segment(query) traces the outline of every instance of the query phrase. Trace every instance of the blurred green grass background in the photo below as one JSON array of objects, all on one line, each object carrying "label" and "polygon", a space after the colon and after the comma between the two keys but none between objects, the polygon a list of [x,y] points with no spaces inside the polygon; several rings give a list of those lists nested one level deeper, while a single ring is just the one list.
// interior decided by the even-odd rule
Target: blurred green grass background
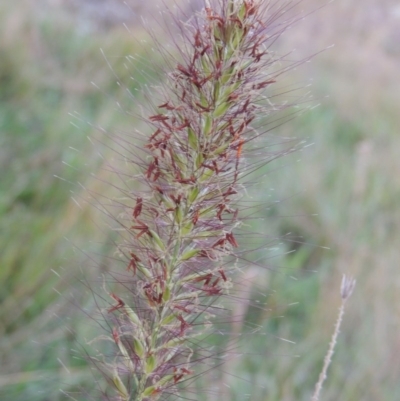
[{"label": "blurred green grass background", "polygon": [[[242,305],[245,320],[267,335],[254,335],[240,344],[243,355],[228,367],[233,375],[218,373],[208,378],[207,389],[214,393],[203,400],[242,400],[245,393],[250,400],[271,401],[308,400],[319,372],[339,305],[338,289],[342,272],[354,275],[359,283],[347,309],[338,345],[323,394],[322,400],[398,400],[400,396],[400,278],[399,274],[400,206],[399,109],[400,99],[400,9],[395,0],[337,1],[314,13],[284,36],[281,46],[296,49],[299,58],[336,43],[290,76],[288,83],[314,81],[310,90],[322,105],[277,129],[277,135],[299,137],[314,145],[277,162],[282,166],[265,175],[265,188],[253,196],[273,201],[256,228],[274,237],[295,233],[301,243],[284,242],[274,256],[272,265],[284,267],[276,271],[250,268],[246,276],[251,283],[239,290],[257,300],[258,294],[268,292],[268,307],[279,312],[267,314]],[[101,47],[124,85],[132,92],[146,82],[141,63],[125,57],[142,52],[137,43],[144,34],[133,17],[129,34],[122,26],[120,14],[100,13],[120,5],[111,0],[86,9],[93,2],[26,1],[1,3],[0,12],[0,202],[0,401],[67,399],[59,389],[77,389],[80,385],[91,387],[92,374],[82,358],[74,358],[69,349],[76,348],[76,338],[90,338],[97,329],[57,291],[72,293],[77,303],[91,310],[91,296],[76,286],[83,272],[96,278],[114,250],[109,246],[111,233],[98,229],[99,213],[90,204],[78,201],[89,191],[108,194],[111,188],[91,175],[106,176],[105,159],[112,162],[115,154],[99,143],[92,144],[86,137],[94,135],[107,145],[111,139],[94,128],[100,126],[112,133],[133,130],[142,124],[125,111],[137,109],[139,102],[127,97],[101,53]],[[150,16],[161,2],[132,3],[133,10]],[[317,8],[318,2],[308,0],[302,4],[310,10]],[[89,264],[84,252],[100,256]],[[288,338],[297,344],[281,342],[276,338]],[[153,65],[162,62],[155,54]]]}]

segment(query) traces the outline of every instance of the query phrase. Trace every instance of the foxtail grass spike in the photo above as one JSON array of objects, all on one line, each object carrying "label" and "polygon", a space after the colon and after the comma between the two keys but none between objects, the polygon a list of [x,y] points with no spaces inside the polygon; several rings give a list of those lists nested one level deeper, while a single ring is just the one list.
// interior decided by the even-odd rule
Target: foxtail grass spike
[{"label": "foxtail grass spike", "polygon": [[113,322],[112,336],[117,356],[110,365],[110,385],[115,400],[156,401],[167,395],[179,393],[179,384],[192,377],[196,371],[196,365],[192,360],[193,350],[191,345],[210,328],[211,307],[217,298],[227,294],[231,285],[231,270],[226,263],[240,245],[234,231],[240,224],[240,209],[235,206],[243,191],[240,181],[246,145],[261,134],[250,126],[255,119],[274,113],[277,109],[261,94],[278,80],[281,71],[275,68],[276,59],[269,47],[287,26],[275,24],[278,13],[270,17],[265,2],[252,0],[223,0],[215,2],[206,2],[204,10],[186,27],[185,44],[181,59],[169,75],[165,97],[154,114],[148,117],[148,124],[153,130],[142,150],[148,154],[145,163],[141,164],[141,184],[144,192],[137,196],[127,214],[129,218],[126,228],[129,233],[127,240],[119,245],[120,252],[127,257],[125,285],[133,296],[111,294],[112,304],[108,310]]}]

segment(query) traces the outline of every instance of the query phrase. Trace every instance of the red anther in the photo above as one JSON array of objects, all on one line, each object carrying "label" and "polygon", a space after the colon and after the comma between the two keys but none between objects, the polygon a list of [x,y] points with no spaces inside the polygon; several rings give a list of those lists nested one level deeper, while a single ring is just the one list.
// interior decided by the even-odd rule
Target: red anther
[{"label": "red anther", "polygon": [[220,204],[217,206],[218,210],[218,211],[216,215],[219,220],[222,221],[222,216],[223,212],[226,208],[227,207],[223,204]]},{"label": "red anther", "polygon": [[110,295],[113,299],[117,301],[117,304],[114,306],[108,309],[108,313],[110,313],[114,311],[124,307],[125,305],[125,304],[119,297],[112,293]]},{"label": "red anther", "polygon": [[206,286],[209,284],[213,276],[210,272],[209,274],[206,275],[206,278],[204,284]]},{"label": "red anther", "polygon": [[214,167],[214,171],[216,172],[217,176],[221,170],[218,168],[218,165],[216,161],[214,160],[212,162]]},{"label": "red anther", "polygon": [[220,287],[214,286],[204,286],[201,290],[207,293],[208,296],[212,296],[219,295],[221,294],[222,290]]},{"label": "red anther", "polygon": [[215,168],[212,166],[208,165],[204,163],[202,163],[202,167],[207,168],[213,171],[215,171]]},{"label": "red anther", "polygon": [[218,276],[211,285],[211,287],[217,287],[215,286],[219,283],[220,279]]},{"label": "red anther", "polygon": [[168,102],[167,102],[165,103],[164,103],[158,106],[160,108],[164,108],[171,111],[172,110],[176,110],[176,107],[175,107]]},{"label": "red anther", "polygon": [[155,161],[151,162],[147,170],[146,174],[147,178],[150,178],[153,172],[153,171],[156,167],[156,163],[154,162]]},{"label": "red anther", "polygon": [[177,68],[181,73],[187,77],[191,77],[191,75],[180,63],[179,65],[178,63]]},{"label": "red anther", "polygon": [[237,100],[239,98],[239,94],[235,93],[231,93],[228,97],[227,100],[228,102],[232,102]]},{"label": "red anther", "polygon": [[150,144],[146,144],[144,147],[151,150],[155,149],[155,148],[154,144],[148,143]]},{"label": "red anther", "polygon": [[136,273],[137,267],[137,263],[141,261],[140,260],[134,253],[130,252],[131,258],[130,262],[127,268],[128,272],[131,268],[133,271],[134,276]]},{"label": "red anther", "polygon": [[162,114],[158,114],[156,115],[151,116],[150,115],[149,120],[154,121],[160,121],[162,122],[167,120],[170,118],[167,116]]},{"label": "red anther", "polygon": [[224,25],[225,22],[223,18],[219,16],[207,15],[209,16],[207,16],[209,20],[217,20],[220,27]]},{"label": "red anther", "polygon": [[181,323],[180,328],[179,336],[182,337],[185,333],[185,331],[189,329],[192,326],[184,320],[182,316],[183,315],[178,315],[177,318]]},{"label": "red anther", "polygon": [[142,208],[142,198],[140,197],[138,197],[136,201],[136,204],[133,210],[133,217],[136,218],[141,214]]},{"label": "red anther", "polygon": [[115,343],[118,345],[120,341],[119,336],[119,334],[116,328],[117,327],[113,327],[112,333]]},{"label": "red anther", "polygon": [[164,191],[160,188],[162,187],[160,187],[156,185],[154,186],[155,190],[158,190],[156,191],[163,195],[164,193]]},{"label": "red anther", "polygon": [[201,56],[205,56],[204,55],[210,47],[210,46],[208,43],[202,50],[200,54]]},{"label": "red anther", "polygon": [[208,81],[213,77],[213,74],[211,74],[207,76],[200,81],[199,80],[199,84],[201,87]]},{"label": "red anther", "polygon": [[241,21],[237,18],[231,18],[233,17],[229,18],[230,21],[235,22],[238,24],[240,29],[244,28],[243,27],[243,25]]},{"label": "red anther", "polygon": [[209,112],[213,109],[210,107],[206,107],[201,105],[200,103],[196,102],[195,105],[199,107],[202,111],[207,112]]},{"label": "red anther", "polygon": [[170,197],[173,200],[176,205],[180,205],[182,197],[182,194],[179,194],[176,198],[175,196],[171,194]]},{"label": "red anther", "polygon": [[226,240],[228,240],[228,241],[233,247],[237,247],[239,246],[237,242],[232,233],[227,233],[226,236]]},{"label": "red anther", "polygon": [[207,285],[210,281],[213,275],[211,274],[213,273],[207,273],[209,274],[202,275],[197,277],[192,280],[194,282],[200,282],[204,280],[205,280],[204,286],[205,285]]},{"label": "red anther", "polygon": [[[200,80],[199,82],[196,78],[192,78],[191,80],[192,82],[196,87],[196,88],[200,90],[201,89]],[[198,103],[195,104],[199,105]]]},{"label": "red anther", "polygon": [[247,118],[245,121],[246,125],[248,125],[252,122],[255,117],[254,116]]},{"label": "red anther", "polygon": [[271,84],[276,82],[276,80],[272,79],[270,80],[269,80],[256,84],[253,85],[253,89],[257,90],[262,89]]},{"label": "red anther", "polygon": [[215,248],[219,246],[223,246],[225,244],[226,240],[226,238],[222,238],[220,239],[212,245],[212,248]]},{"label": "red anther", "polygon": [[159,215],[159,213],[157,209],[153,207],[150,207],[148,210],[152,212],[155,216],[156,219]]},{"label": "red anther", "polygon": [[143,235],[150,232],[147,231],[149,230],[144,230],[140,231],[136,236],[136,239],[138,239]]},{"label": "red anther", "polygon": [[221,195],[224,197],[224,198],[230,195],[238,194],[237,193],[237,192],[234,188],[230,187],[229,187],[227,191]]},{"label": "red anther", "polygon": [[174,384],[176,384],[184,375],[182,374],[178,374],[180,375],[174,375]]},{"label": "red anther", "polygon": [[150,395],[155,395],[161,393],[162,389],[161,387],[156,387],[155,389],[151,391]]},{"label": "red anther", "polygon": [[192,219],[192,223],[195,225],[197,224],[199,217],[199,210],[196,210],[193,215]]},{"label": "red anther", "polygon": [[[153,254],[152,254],[148,249],[147,254],[150,260],[156,263],[161,259],[157,256],[156,256]],[[152,267],[153,269],[153,265],[152,263]]]},{"label": "red anther", "polygon": [[[161,140],[160,140],[153,142],[149,148],[150,149],[158,149],[163,150],[161,149],[166,149],[168,139],[170,138],[166,136]],[[158,165],[158,158],[156,164]],[[163,153],[162,151],[162,155],[163,157]]]},{"label": "red anther", "polygon": [[215,64],[215,68],[216,70],[215,74],[215,78],[219,79],[221,75],[222,61],[218,59]]},{"label": "red anther", "polygon": [[[256,62],[259,62],[260,61],[262,56],[268,53],[267,51],[263,51],[265,52],[260,52],[256,54],[255,59]],[[258,89],[260,89],[259,87]]]},{"label": "red anther", "polygon": [[239,159],[241,155],[244,142],[244,140],[242,139],[240,139],[238,144],[236,153],[237,159]]},{"label": "red anther", "polygon": [[162,302],[163,293],[161,292],[158,296],[157,300],[155,301],[159,304],[163,303]]},{"label": "red anther", "polygon": [[200,257],[205,257],[211,260],[213,260],[213,258],[210,252],[206,250],[203,250],[198,253],[199,258]]},{"label": "red anther", "polygon": [[[248,105],[249,107],[250,100],[251,99],[247,98],[240,112],[242,113],[247,111]],[[247,124],[247,121],[246,122]]]},{"label": "red anther", "polygon": [[226,283],[227,279],[227,278],[223,269],[219,269],[218,271],[220,274],[224,282],[225,281]]},{"label": "red anther", "polygon": [[167,267],[165,262],[163,261],[161,261],[162,270],[163,276],[163,284],[162,288],[164,289],[165,285],[165,281],[167,280]]},{"label": "red anther", "polygon": [[207,251],[203,250],[201,251],[197,254],[197,255],[202,258],[209,258],[208,253]]},{"label": "red anther", "polygon": [[186,96],[186,93],[185,89],[182,89],[182,93],[181,100],[184,101]]},{"label": "red anther", "polygon": [[195,47],[201,47],[202,44],[200,31],[198,29],[195,34],[195,38],[194,36],[195,42]]},{"label": "red anther", "polygon": [[173,308],[176,309],[177,309],[189,314],[190,312],[191,314],[191,311],[185,307],[180,305],[174,305]]},{"label": "red anther", "polygon": [[137,220],[140,225],[131,226],[131,229],[138,230],[140,230],[136,237],[137,239],[141,237],[142,235],[147,233],[147,234],[151,235],[149,229],[147,225],[142,222],[138,220]]},{"label": "red anther", "polygon": [[154,297],[152,293],[152,291],[150,287],[150,284],[149,284],[144,287],[143,287],[145,295],[146,295],[147,299],[149,302],[150,306],[155,306]]},{"label": "red anther", "polygon": [[247,17],[255,14],[256,10],[256,6],[252,0],[250,1],[245,1],[244,5],[246,10],[245,17]]},{"label": "red anther", "polygon": [[139,220],[137,220],[138,224],[138,225],[131,226],[131,229],[140,230],[148,230],[148,226],[144,223]]},{"label": "red anther", "polygon": [[157,180],[160,176],[161,175],[161,171],[159,170],[157,170],[154,175],[152,180],[154,181],[152,182],[156,181],[157,181]]},{"label": "red anther", "polygon": [[195,177],[193,175],[191,178],[183,179],[184,178],[177,179],[175,180],[179,183],[184,184],[188,184],[195,183],[196,181]]},{"label": "red anther", "polygon": [[246,126],[247,125],[243,122],[239,127],[237,131],[237,134],[241,135],[244,130]]},{"label": "red anther", "polygon": [[173,370],[174,374],[174,384],[175,384],[179,381],[185,376],[194,373],[188,369],[184,367],[182,367],[176,368],[175,366]]},{"label": "red anther", "polygon": [[[156,138],[156,137],[161,131],[162,130],[158,129],[150,136],[149,141],[150,142]],[[147,144],[146,146],[148,146]]]},{"label": "red anther", "polygon": [[180,125],[175,127],[176,130],[178,131],[183,129],[189,126],[190,126],[190,124],[188,120],[186,120]]},{"label": "red anther", "polygon": [[193,183],[193,182],[192,178],[188,178],[190,179],[185,179],[177,180],[179,183],[184,184],[188,184]]}]

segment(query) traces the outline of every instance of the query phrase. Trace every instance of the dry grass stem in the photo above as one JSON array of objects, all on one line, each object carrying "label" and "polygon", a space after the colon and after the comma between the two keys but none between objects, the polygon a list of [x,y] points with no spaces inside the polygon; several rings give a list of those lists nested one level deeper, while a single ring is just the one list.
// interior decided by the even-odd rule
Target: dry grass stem
[{"label": "dry grass stem", "polygon": [[345,305],[352,293],[356,284],[356,280],[351,277],[347,277],[346,275],[343,275],[340,291],[341,295],[342,301],[339,311],[331,341],[329,345],[328,351],[324,359],[323,367],[319,376],[318,382],[316,384],[314,392],[311,401],[318,401],[323,384],[327,377],[327,371],[332,361],[332,358],[337,341],[345,310]]}]

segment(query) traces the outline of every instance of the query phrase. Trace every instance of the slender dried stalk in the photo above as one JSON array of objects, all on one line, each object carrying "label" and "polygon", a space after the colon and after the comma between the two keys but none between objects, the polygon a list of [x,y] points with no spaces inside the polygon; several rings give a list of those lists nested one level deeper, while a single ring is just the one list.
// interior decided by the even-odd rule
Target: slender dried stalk
[{"label": "slender dried stalk", "polygon": [[336,321],[333,335],[326,355],[324,359],[324,363],[317,382],[315,388],[311,401],[318,401],[323,384],[327,377],[327,372],[332,360],[333,355],[343,318],[345,307],[346,302],[351,295],[354,289],[356,281],[353,278],[343,275],[341,286],[341,295],[342,301],[341,305],[339,309],[339,313]]},{"label": "slender dried stalk", "polygon": [[244,146],[261,135],[249,125],[258,116],[274,113],[277,109],[260,93],[274,83],[281,72],[274,68],[276,60],[269,47],[290,23],[274,24],[279,13],[268,15],[262,1],[248,0],[221,0],[217,8],[208,5],[187,30],[185,52],[181,52],[183,59],[169,76],[167,95],[155,114],[147,118],[154,130],[143,149],[148,156],[141,166],[143,191],[135,196],[134,205],[126,207],[128,239],[120,245],[120,252],[128,258],[127,267],[130,276],[124,278],[123,286],[129,290],[130,297],[117,293],[110,294],[115,302],[108,310],[113,322],[112,338],[118,349],[118,354],[110,366],[111,376],[110,385],[115,391],[114,400],[151,401],[178,391],[179,384],[193,375],[192,342],[210,326],[211,307],[217,298],[227,293],[231,284],[230,271],[224,263],[238,246],[234,230],[240,223],[238,210],[234,205],[242,191],[239,184]]}]

